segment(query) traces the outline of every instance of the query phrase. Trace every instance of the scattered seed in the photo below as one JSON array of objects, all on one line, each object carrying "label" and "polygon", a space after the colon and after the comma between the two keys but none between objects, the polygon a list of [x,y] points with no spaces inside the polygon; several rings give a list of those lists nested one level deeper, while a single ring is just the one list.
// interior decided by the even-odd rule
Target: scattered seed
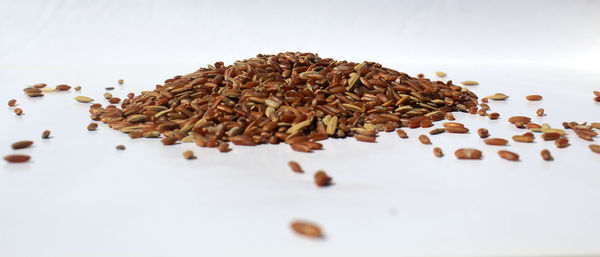
[{"label": "scattered seed", "polygon": [[113,97],[113,98],[108,99],[109,103],[113,104],[117,104],[117,103],[121,102],[121,99],[117,97]]},{"label": "scattered seed", "polygon": [[455,151],[455,156],[459,159],[481,159],[482,153],[482,152],[476,149],[470,148],[461,148]]},{"label": "scattered seed", "polygon": [[489,139],[485,139],[484,142],[485,144],[490,145],[503,146],[507,144],[508,144],[508,140],[507,140],[500,138],[487,138]]},{"label": "scattered seed", "polygon": [[552,132],[542,133],[541,138],[545,141],[551,141],[559,139],[561,136],[561,134],[560,133]]},{"label": "scattered seed", "polygon": [[481,102],[486,103],[488,102],[488,98],[487,97],[483,97],[481,100]]},{"label": "scattered seed", "polygon": [[93,99],[89,97],[83,96],[76,96],[74,99],[82,103],[88,103],[93,101]]},{"label": "scattered seed", "polygon": [[498,151],[499,156],[504,159],[512,161],[518,161],[519,159],[519,155],[513,152],[508,151],[504,150],[499,150],[501,151]]},{"label": "scattered seed", "polygon": [[119,85],[123,85],[124,81],[123,79],[119,79],[118,82]]},{"label": "scattered seed", "polygon": [[61,85],[57,85],[55,88],[56,91],[67,91],[71,89],[72,88],[68,85],[62,84]]},{"label": "scattered seed", "polygon": [[553,158],[550,153],[547,149],[543,149],[541,152],[541,155],[544,160],[549,161],[553,160]]},{"label": "scattered seed", "polygon": [[439,71],[435,72],[436,76],[439,77],[445,77],[448,75],[444,72],[442,71]]},{"label": "scattered seed", "polygon": [[108,93],[104,93],[103,96],[105,99],[109,99],[113,97],[112,94],[107,92]]},{"label": "scattered seed", "polygon": [[27,96],[32,97],[40,97],[45,96],[41,93],[27,93]]},{"label": "scattered seed", "polygon": [[486,110],[482,108],[483,109],[480,109],[476,112],[481,116],[486,116],[487,114]]},{"label": "scattered seed", "polygon": [[531,119],[531,118],[524,116],[513,116],[508,119],[508,120],[510,123],[515,124],[519,123],[522,124],[526,124],[530,123]]},{"label": "scattered seed", "polygon": [[46,139],[50,138],[51,131],[47,130],[46,130],[44,131],[43,132],[41,137],[44,139]]},{"label": "scattered seed", "polygon": [[464,124],[456,122],[446,122],[442,125],[446,128],[464,128]]},{"label": "scattered seed", "polygon": [[94,131],[98,128],[98,124],[93,122],[91,123],[87,126],[87,130],[90,131]]},{"label": "scattered seed", "polygon": [[297,233],[301,235],[313,238],[322,238],[322,233],[320,227],[312,223],[307,222],[303,221],[295,221],[291,223],[291,228]]},{"label": "scattered seed", "polygon": [[183,156],[184,158],[189,160],[197,158],[194,155],[193,151],[189,150],[187,150],[183,152]]},{"label": "scattered seed", "polygon": [[479,128],[481,129],[477,129],[479,130],[477,131],[480,138],[485,138],[489,137],[489,132],[488,130],[484,128]]},{"label": "scattered seed", "polygon": [[494,120],[499,118],[500,114],[496,112],[492,113],[491,112],[488,116],[489,119]]},{"label": "scattered seed", "polygon": [[332,180],[332,178],[327,175],[324,171],[320,170],[314,174],[314,181],[317,186],[321,186],[321,187],[330,185]]},{"label": "scattered seed", "polygon": [[538,110],[537,108],[536,114],[537,116],[542,117],[544,114],[544,110],[543,108],[539,108]]},{"label": "scattered seed", "polygon": [[439,147],[434,147],[433,150],[434,155],[437,157],[442,157],[443,155],[442,149]]},{"label": "scattered seed", "polygon": [[420,135],[418,138],[421,143],[424,144],[428,145],[432,143],[431,142],[429,138],[425,135]]},{"label": "scattered seed", "polygon": [[357,141],[368,142],[375,142],[376,140],[375,136],[363,134],[358,134],[354,136]]},{"label": "scattered seed", "polygon": [[16,105],[17,100],[16,99],[12,99],[8,101],[8,106],[12,107]]},{"label": "scattered seed", "polygon": [[75,89],[73,90],[80,91],[82,87],[81,86],[77,86],[73,88]]},{"label": "scattered seed", "polygon": [[447,127],[445,130],[446,132],[451,133],[468,133],[469,131],[469,129],[468,128],[460,127]]},{"label": "scattered seed", "polygon": [[509,96],[502,93],[498,93],[488,96],[487,97],[488,99],[495,100],[499,101],[507,99]]},{"label": "scattered seed", "polygon": [[12,144],[11,147],[16,150],[17,149],[22,149],[27,148],[33,144],[35,142],[28,140],[22,140],[24,141],[19,141]]},{"label": "scattered seed", "polygon": [[221,142],[217,147],[219,151],[223,153],[231,151],[230,147],[229,149],[229,144],[224,142]]},{"label": "scattered seed", "polygon": [[173,137],[166,137],[161,140],[161,141],[163,144],[164,145],[171,145],[175,144],[178,140],[178,139],[179,138],[171,136]]},{"label": "scattered seed", "polygon": [[30,156],[26,155],[14,154],[12,155],[8,155],[4,157],[4,161],[5,160],[10,163],[19,163],[26,162],[30,160]]},{"label": "scattered seed", "polygon": [[566,138],[562,137],[562,138],[557,139],[555,142],[556,147],[559,148],[565,148],[569,146],[569,140]]},{"label": "scattered seed", "polygon": [[430,131],[429,132],[430,135],[435,135],[443,133],[446,131],[444,128],[437,128],[435,129],[434,129]]},{"label": "scattered seed", "polygon": [[488,105],[485,103],[481,103],[480,105],[482,109],[487,110],[491,109],[490,108],[489,105]]},{"label": "scattered seed", "polygon": [[468,109],[469,114],[476,114],[478,110],[479,109],[475,106],[472,107]]},{"label": "scattered seed", "polygon": [[593,152],[600,154],[600,145],[592,144],[590,145],[589,146],[590,150]]},{"label": "scattered seed", "polygon": [[467,80],[462,82],[460,82],[464,85],[477,85],[480,84],[476,81],[471,80]]},{"label": "scattered seed", "polygon": [[105,90],[114,90],[114,87],[105,87]]},{"label": "scattered seed", "polygon": [[446,119],[449,120],[455,120],[455,118],[453,114],[451,112],[447,112],[445,115]]},{"label": "scattered seed", "polygon": [[534,140],[535,138],[532,133],[531,135],[527,134],[528,135],[516,135],[512,136],[512,139],[517,142],[526,143],[532,143]]},{"label": "scattered seed", "polygon": [[404,130],[400,129],[399,129],[396,131],[399,137],[404,139],[408,138],[407,134]]},{"label": "scattered seed", "polygon": [[432,127],[433,125],[432,121],[428,119],[426,119],[420,122],[420,127],[425,128]]},{"label": "scattered seed", "polygon": [[526,96],[526,99],[530,101],[538,101],[542,100],[543,97],[540,95],[530,95]]},{"label": "scattered seed", "polygon": [[117,145],[116,148],[118,150],[124,150],[127,148],[123,145]]},{"label": "scattered seed", "polygon": [[23,110],[20,108],[16,108],[14,111],[15,114],[20,116],[21,115],[23,114]]},{"label": "scattered seed", "polygon": [[293,171],[297,173],[304,173],[304,172],[301,167],[297,162],[293,161],[289,161],[288,164],[292,170]]}]

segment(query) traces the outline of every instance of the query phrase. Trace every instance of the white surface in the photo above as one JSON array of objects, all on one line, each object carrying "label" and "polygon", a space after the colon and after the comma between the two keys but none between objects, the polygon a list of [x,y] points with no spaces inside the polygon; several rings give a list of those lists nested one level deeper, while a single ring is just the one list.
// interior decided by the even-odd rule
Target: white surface
[{"label": "white surface", "polygon": [[[599,121],[599,104],[592,101],[592,90],[599,90],[600,75],[594,66],[598,52],[598,2],[505,2],[449,1],[381,2],[295,3],[259,2],[255,5],[234,8],[238,3],[97,2],[3,2],[0,13],[4,18],[0,25],[0,36],[0,99],[17,98],[26,115],[17,118],[8,107],[0,117],[1,155],[17,152],[32,154],[32,162],[19,165],[0,164],[0,256],[462,256],[487,256],[600,254],[600,156],[589,151],[587,143],[570,134],[571,147],[558,149],[550,142],[493,147],[484,145],[474,132],[480,127],[487,127],[493,136],[508,138],[523,131],[510,126],[505,118],[521,114],[533,117],[536,109],[543,106],[549,115],[532,120],[558,126],[563,121]],[[294,152],[287,145],[248,147],[233,146],[233,151],[226,154],[188,144],[164,147],[156,140],[132,139],[103,125],[93,133],[85,129],[89,121],[88,106],[71,99],[78,94],[91,96],[101,103],[104,86],[116,86],[115,96],[146,90],[172,76],[186,73],[218,60],[230,62],[263,52],[270,53],[287,50],[311,50],[323,56],[358,61],[369,59],[410,74],[422,73],[431,78],[435,70],[445,70],[454,81],[470,79],[481,81],[481,86],[469,87],[481,97],[500,91],[512,96],[506,103],[489,103],[493,111],[501,112],[501,119],[493,122],[478,116],[455,114],[473,133],[466,135],[445,134],[430,136],[433,146],[422,146],[415,138],[429,129],[408,130],[410,138],[402,141],[393,133],[382,133],[376,144],[360,143],[352,139],[324,141],[325,150],[307,154]],[[82,92],[48,94],[39,100],[24,97],[21,88],[36,83],[83,85]],[[307,219],[321,224],[327,239],[318,241],[298,237],[288,227],[293,219]],[[452,153],[459,147],[476,147],[484,151],[483,161],[457,161]],[[313,186],[312,174],[320,168],[332,175],[335,185],[324,189]],[[495,152],[505,147],[520,154],[522,161],[515,163],[500,159]],[[8,146],[18,139],[34,139],[34,147],[16,152]],[[296,175],[286,166],[289,160],[297,160],[308,173]],[[556,161],[544,163],[538,154],[545,147],[551,151]],[[534,93],[545,95],[543,102],[526,102],[523,96]],[[199,159],[185,161],[180,152],[192,148]],[[433,157],[432,148],[440,145],[447,156],[440,159]],[[52,130],[53,138],[42,141],[39,137],[44,129]],[[114,149],[118,143],[127,145],[125,152]],[[125,78],[125,86],[115,85],[118,78]],[[295,35],[300,31],[311,35],[303,39]],[[280,31],[286,38],[274,37]]]}]

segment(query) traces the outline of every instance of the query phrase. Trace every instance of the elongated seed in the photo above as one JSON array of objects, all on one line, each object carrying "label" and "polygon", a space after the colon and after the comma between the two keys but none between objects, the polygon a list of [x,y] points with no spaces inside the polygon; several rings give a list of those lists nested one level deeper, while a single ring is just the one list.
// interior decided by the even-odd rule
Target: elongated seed
[{"label": "elongated seed", "polygon": [[105,87],[105,90],[114,90],[114,87]]},{"label": "elongated seed", "polygon": [[289,161],[288,164],[292,170],[293,171],[297,173],[304,173],[303,169],[301,167],[297,162],[293,161]]},{"label": "elongated seed", "polygon": [[74,99],[82,103],[88,103],[93,101],[93,99],[89,97],[83,96],[76,96]]},{"label": "elongated seed", "polygon": [[318,225],[304,221],[295,221],[291,223],[291,228],[297,233],[301,235],[313,238],[320,238],[323,236],[320,228]]},{"label": "elongated seed", "polygon": [[507,140],[500,138],[488,138],[484,140],[484,143],[488,145],[504,146],[504,145],[508,144],[508,140]]},{"label": "elongated seed", "polygon": [[429,138],[430,137],[428,137],[425,135],[421,135],[418,137],[419,141],[423,144],[427,144],[425,145],[431,144],[431,142]]},{"label": "elongated seed", "polygon": [[569,146],[569,140],[566,138],[562,137],[562,138],[557,139],[555,142],[556,147],[559,148],[565,148]]},{"label": "elongated seed", "polygon": [[535,138],[534,136],[522,135],[516,135],[512,136],[512,139],[517,142],[526,143],[531,143],[533,142]]},{"label": "elongated seed", "polygon": [[375,136],[363,134],[358,134],[354,136],[357,141],[368,142],[375,142],[376,140]]},{"label": "elongated seed", "polygon": [[22,149],[27,148],[33,144],[33,141],[27,140],[22,140],[24,141],[19,141],[12,144],[11,147],[14,149]]},{"label": "elongated seed", "polygon": [[509,118],[508,121],[513,124],[519,123],[526,124],[531,122],[531,118],[524,116],[513,116]]},{"label": "elongated seed", "polygon": [[16,105],[17,100],[16,99],[12,99],[8,101],[8,106],[12,107]]},{"label": "elongated seed", "polygon": [[468,80],[460,82],[464,85],[470,85],[468,86],[472,85],[476,85],[480,84],[476,81],[471,80]]},{"label": "elongated seed", "polygon": [[499,118],[500,114],[496,112],[492,113],[491,113],[488,115],[489,119],[494,120]]},{"label": "elongated seed", "polygon": [[526,96],[526,99],[530,101],[537,101],[542,100],[543,97],[540,95],[530,95]]},{"label": "elongated seed", "polygon": [[444,72],[442,71],[439,71],[435,72],[436,76],[439,77],[445,77],[448,75]]},{"label": "elongated seed", "polygon": [[502,93],[495,93],[495,94],[488,96],[487,95],[487,99],[489,99],[499,101],[504,100],[508,98],[509,98],[509,96]]},{"label": "elongated seed", "polygon": [[176,137],[166,137],[161,140],[161,141],[163,144],[164,145],[171,145],[175,144],[178,140],[178,138]]},{"label": "elongated seed", "polygon": [[469,129],[468,128],[460,127],[447,127],[445,130],[446,132],[451,133],[468,133],[469,131]]},{"label": "elongated seed", "polygon": [[434,147],[433,150],[434,155],[437,157],[442,157],[443,155],[442,149],[439,147]]},{"label": "elongated seed", "polygon": [[482,155],[482,152],[476,149],[470,148],[461,148],[455,151],[455,156],[459,159],[481,159]]},{"label": "elongated seed", "polygon": [[435,129],[434,129],[430,131],[429,132],[430,135],[435,135],[443,133],[446,131],[444,128],[437,128]]},{"label": "elongated seed", "polygon": [[399,129],[396,131],[399,137],[404,139],[408,138],[407,134],[404,130],[400,129]]},{"label": "elongated seed", "polygon": [[553,160],[553,158],[550,153],[549,150],[545,149],[544,148],[541,152],[541,157],[542,155],[543,160],[549,161]]},{"label": "elongated seed", "polygon": [[117,145],[116,148],[118,150],[124,150],[127,148],[123,145]]},{"label": "elongated seed", "polygon": [[51,132],[49,130],[45,130],[42,134],[41,138],[42,137],[44,139],[48,139],[50,136]]},{"label": "elongated seed", "polygon": [[71,89],[72,88],[68,85],[62,84],[61,85],[57,85],[55,88],[56,91],[67,91]]},{"label": "elongated seed", "polygon": [[504,159],[511,161],[518,161],[519,159],[519,155],[513,152],[508,151],[504,150],[499,150],[501,151],[498,151],[499,156]]},{"label": "elongated seed", "polygon": [[543,133],[541,136],[542,139],[546,141],[552,141],[560,138],[561,136],[561,134],[560,133],[552,132],[546,132],[548,133]]},{"label": "elongated seed", "polygon": [[600,154],[600,145],[595,144],[591,144],[590,146],[589,144],[589,147],[592,152]]},{"label": "elongated seed", "polygon": [[332,178],[327,175],[324,171],[320,170],[314,174],[314,183],[318,186],[322,187],[324,186],[328,186],[331,184]]},{"label": "elongated seed", "polygon": [[80,91],[82,87],[81,86],[77,86],[73,88],[77,91]]},{"label": "elongated seed", "polygon": [[27,155],[15,154],[11,155],[8,155],[4,157],[4,160],[10,163],[20,163],[29,161],[31,157]]}]

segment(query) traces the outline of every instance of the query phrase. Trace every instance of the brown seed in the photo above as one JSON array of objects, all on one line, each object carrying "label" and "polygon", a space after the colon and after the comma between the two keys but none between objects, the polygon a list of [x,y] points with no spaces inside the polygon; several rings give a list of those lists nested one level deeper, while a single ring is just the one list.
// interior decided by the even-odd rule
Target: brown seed
[{"label": "brown seed", "polygon": [[530,129],[535,128],[540,128],[541,130],[541,126],[539,124],[533,123],[528,123],[527,125],[526,123],[526,128]]},{"label": "brown seed", "polygon": [[314,174],[314,181],[317,186],[321,186],[321,187],[330,185],[332,180],[332,178],[327,175],[324,171],[320,170]]},{"label": "brown seed", "polygon": [[133,131],[129,133],[129,137],[133,139],[141,138],[144,137],[144,132],[137,130],[139,131]]},{"label": "brown seed", "polygon": [[109,99],[113,97],[112,94],[107,92],[108,93],[104,93],[103,96],[105,99]]},{"label": "brown seed", "polygon": [[295,221],[291,223],[291,228],[297,233],[301,235],[313,238],[320,238],[323,236],[320,228],[316,225],[308,222],[302,221]]},{"label": "brown seed", "polygon": [[487,138],[489,139],[485,139],[484,142],[485,144],[490,145],[504,146],[504,145],[508,144],[508,140],[507,140],[500,138]]},{"label": "brown seed", "polygon": [[161,140],[161,141],[163,144],[164,145],[171,145],[175,144],[178,140],[178,138],[173,136],[169,137],[166,137]]},{"label": "brown seed", "polygon": [[448,120],[455,120],[455,119],[454,115],[450,112],[448,112],[445,114],[445,118]]},{"label": "brown seed", "polygon": [[557,139],[555,142],[556,147],[559,148],[565,148],[569,146],[569,140],[566,138],[562,137],[562,138]]},{"label": "brown seed", "polygon": [[82,87],[81,86],[77,86],[73,88],[77,91],[80,91]]},{"label": "brown seed", "polygon": [[479,128],[481,129],[477,129],[479,130],[477,131],[480,138],[485,138],[489,137],[489,132],[488,130],[484,128]]},{"label": "brown seed", "polygon": [[599,102],[600,102],[600,96],[596,96],[594,99],[594,101]]},{"label": "brown seed", "polygon": [[23,110],[20,108],[16,108],[14,111],[15,114],[20,116],[21,115],[23,114]]},{"label": "brown seed", "polygon": [[526,96],[526,99],[530,101],[538,101],[542,100],[543,97],[540,95],[530,95]]},{"label": "brown seed", "polygon": [[109,103],[113,104],[117,104],[117,103],[121,102],[121,99],[117,97],[112,97],[114,98],[110,98],[109,101],[108,99]]},{"label": "brown seed", "polygon": [[78,96],[74,98],[76,100],[82,103],[88,103],[93,101],[93,99],[89,97],[83,96]]},{"label": "brown seed", "polygon": [[16,105],[17,100],[16,99],[12,99],[8,101],[8,106],[12,107]]},{"label": "brown seed", "polygon": [[443,155],[442,149],[438,147],[434,147],[436,148],[433,148],[434,155],[437,157],[442,157]]},{"label": "brown seed", "polygon": [[118,145],[117,144],[116,149],[120,150],[124,150],[127,148],[123,145]]},{"label": "brown seed", "polygon": [[446,128],[456,127],[457,128],[464,128],[464,124],[456,122],[446,122],[442,125]]},{"label": "brown seed", "polygon": [[550,153],[547,149],[543,149],[541,152],[541,155],[544,160],[549,161],[553,160],[553,158]]},{"label": "brown seed", "polygon": [[50,136],[51,132],[49,130],[45,130],[45,132],[44,130],[41,137],[44,139],[48,139]]},{"label": "brown seed", "polygon": [[488,99],[489,98],[485,97],[481,99],[481,102],[486,103],[488,103]]},{"label": "brown seed", "polygon": [[512,161],[518,161],[519,159],[519,155],[513,152],[508,151],[504,150],[499,150],[501,151],[498,151],[499,156],[504,159]]},{"label": "brown seed", "polygon": [[589,147],[592,152],[600,154],[600,145],[592,144],[590,145],[589,146]]},{"label": "brown seed", "polygon": [[105,87],[105,90],[114,90],[114,87]]},{"label": "brown seed", "polygon": [[492,100],[501,101],[506,99],[510,97],[509,96],[502,93],[498,93],[488,96],[487,97],[487,98]]},{"label": "brown seed", "polygon": [[425,135],[420,135],[418,138],[421,143],[424,144],[428,145],[432,143],[431,142],[429,138]]},{"label": "brown seed", "polygon": [[119,79],[118,82],[119,85],[123,85],[124,81],[123,79]]},{"label": "brown seed", "polygon": [[546,141],[552,141],[560,138],[561,136],[561,134],[556,132],[546,132],[548,133],[543,133],[541,136],[542,139]]},{"label": "brown seed", "polygon": [[134,115],[132,115],[126,118],[129,123],[141,123],[146,121],[147,117],[146,115],[138,114]]},{"label": "brown seed", "polygon": [[27,93],[27,96],[32,97],[38,97],[45,96],[41,93]]},{"label": "brown seed", "polygon": [[468,112],[471,114],[476,114],[478,110],[479,109],[475,106],[474,106],[470,108],[469,107]]},{"label": "brown seed", "polygon": [[27,148],[33,144],[33,141],[25,140],[21,141],[19,141],[12,144],[11,147],[14,149],[22,149]]},{"label": "brown seed", "polygon": [[399,129],[396,131],[399,137],[404,139],[408,138],[408,137],[405,131],[401,129]]},{"label": "brown seed", "polygon": [[480,109],[476,112],[481,116],[486,116],[487,114],[486,110],[482,108],[483,109]]},{"label": "brown seed", "polygon": [[376,140],[375,136],[363,134],[358,134],[354,136],[357,141],[368,142],[375,142]]},{"label": "brown seed", "polygon": [[31,86],[34,88],[38,88],[39,89],[44,88],[48,85],[44,83],[38,83]]},{"label": "brown seed", "polygon": [[430,131],[429,132],[430,135],[436,135],[442,133],[444,133],[446,130],[443,128],[438,128],[434,129]]},{"label": "brown seed", "polygon": [[217,149],[221,152],[223,153],[231,151],[230,147],[229,149],[229,144],[224,142],[222,142],[218,144]]},{"label": "brown seed", "polygon": [[310,146],[301,142],[297,143],[294,143],[290,144],[290,147],[294,150],[300,152],[311,152],[311,150]]},{"label": "brown seed", "polygon": [[490,108],[487,104],[483,103],[482,103],[479,105],[483,108],[481,109],[487,110],[491,109]]},{"label": "brown seed", "polygon": [[531,118],[524,116],[513,116],[508,119],[508,120],[510,123],[515,124],[517,123],[526,124],[531,122]]},{"label": "brown seed", "polygon": [[90,131],[94,131],[98,128],[98,124],[96,123],[91,123],[87,126],[87,130]]},{"label": "brown seed", "polygon": [[297,162],[293,161],[289,161],[288,164],[292,170],[293,171],[297,173],[304,173],[304,172],[301,167]]},{"label": "brown seed", "polygon": [[449,133],[468,133],[469,131],[469,129],[468,128],[460,127],[448,127],[444,130]]},{"label": "brown seed", "polygon": [[468,80],[460,82],[464,85],[470,85],[468,86],[472,85],[476,85],[480,84],[476,81],[471,80]]},{"label": "brown seed", "polygon": [[524,135],[516,135],[512,136],[512,139],[517,142],[525,143],[529,143],[533,142],[535,138],[534,136]]},{"label": "brown seed", "polygon": [[4,157],[4,161],[5,160],[10,163],[19,163],[26,162],[30,160],[30,156],[26,155],[14,154],[12,155],[8,155]]},{"label": "brown seed", "polygon": [[491,113],[488,115],[489,119],[494,120],[499,118],[500,114],[496,112],[492,113]]},{"label": "brown seed", "polygon": [[542,117],[544,114],[544,110],[543,108],[539,108],[538,110],[537,108],[536,114],[537,116]]},{"label": "brown seed", "polygon": [[433,125],[432,121],[428,119],[426,119],[420,122],[420,127],[425,128],[432,127]]},{"label": "brown seed", "polygon": [[459,159],[481,159],[482,153],[482,152],[476,149],[470,148],[461,148],[455,151],[455,156]]},{"label": "brown seed", "polygon": [[59,85],[58,85],[55,87],[56,91],[67,91],[71,89],[72,88],[68,85],[63,84]]},{"label": "brown seed", "polygon": [[189,150],[187,150],[183,152],[183,156],[184,158],[189,160],[197,158],[194,155],[193,151]]}]

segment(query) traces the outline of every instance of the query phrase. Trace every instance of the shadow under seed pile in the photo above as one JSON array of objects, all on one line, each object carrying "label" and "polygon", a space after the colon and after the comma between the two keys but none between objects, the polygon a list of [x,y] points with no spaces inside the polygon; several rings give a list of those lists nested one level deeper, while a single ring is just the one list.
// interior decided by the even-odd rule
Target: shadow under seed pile
[{"label": "shadow under seed pile", "polygon": [[354,136],[361,141],[374,142],[378,131],[390,132],[401,126],[414,128],[445,118],[445,113],[459,110],[464,111],[477,105],[477,96],[466,89],[448,82],[434,81],[422,77],[416,78],[372,62],[355,63],[324,58],[312,53],[294,53],[288,52],[275,55],[261,55],[226,66],[219,62],[186,75],[173,77],[151,91],[145,91],[137,96],[130,94],[119,107],[111,104],[105,108],[98,104],[92,105],[90,111],[92,119],[108,123],[112,128],[128,133],[155,135],[159,132],[170,140],[162,140],[171,144],[180,141],[192,140],[201,147],[214,147],[229,141],[237,145],[252,145],[285,142],[297,151],[307,152],[323,148],[317,141],[331,137],[340,138]]}]

